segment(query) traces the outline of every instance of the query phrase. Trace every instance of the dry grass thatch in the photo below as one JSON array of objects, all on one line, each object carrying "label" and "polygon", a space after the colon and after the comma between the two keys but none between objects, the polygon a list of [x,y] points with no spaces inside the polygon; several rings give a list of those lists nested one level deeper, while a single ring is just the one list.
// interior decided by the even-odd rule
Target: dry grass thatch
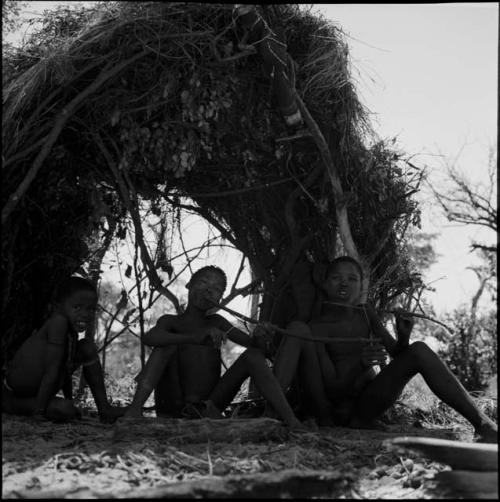
[{"label": "dry grass thatch", "polygon": [[[255,273],[270,294],[264,298],[263,317],[284,318],[277,305],[295,260],[302,255],[319,262],[339,252],[334,196],[320,153],[311,136],[287,141],[290,134],[277,108],[272,86],[257,55],[245,46],[245,34],[228,4],[104,2],[91,9],[60,9],[46,18],[44,26],[20,49],[4,53],[3,103],[3,209],[4,235],[2,265],[5,278],[2,318],[10,340],[40,321],[45,300],[60,278],[74,271],[90,255],[84,239],[97,230],[103,217],[116,223],[142,199],[150,200],[154,210],[165,202],[175,208],[187,207],[203,216],[248,257]],[[385,142],[374,142],[366,111],[358,99],[351,79],[347,45],[339,28],[297,5],[261,5],[258,11],[272,29],[283,33],[295,68],[295,87],[326,139],[343,186],[354,239],[362,255],[369,258],[377,288],[374,299],[385,303],[414,282],[401,239],[409,224],[418,224],[418,207],[410,197],[419,182],[419,173],[403,172],[402,155]],[[34,307],[26,316],[26,301]]]}]

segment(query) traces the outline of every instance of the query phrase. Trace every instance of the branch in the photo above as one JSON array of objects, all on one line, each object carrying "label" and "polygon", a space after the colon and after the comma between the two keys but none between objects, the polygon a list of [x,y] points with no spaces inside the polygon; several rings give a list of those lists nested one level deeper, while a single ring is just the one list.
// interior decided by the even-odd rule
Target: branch
[{"label": "branch", "polygon": [[244,254],[242,252],[242,258],[240,262],[239,268],[235,278],[233,282],[233,284],[230,289],[231,293],[235,293],[234,292],[236,289],[236,285],[244,268],[244,263],[246,258]]},{"label": "branch", "polygon": [[[263,189],[267,189],[271,187],[289,182],[294,180],[294,177],[289,177],[278,180],[248,187],[224,191],[196,193],[189,192],[188,196],[192,199],[201,198],[211,198],[231,195],[235,195]],[[164,191],[158,190],[159,193],[163,196],[169,196]]]},{"label": "branch", "polygon": [[238,288],[234,288],[229,295],[222,299],[218,306],[221,308],[227,304],[235,298],[240,295],[245,296],[253,291],[257,285],[261,283],[261,278],[256,278],[244,287]]},{"label": "branch", "polygon": [[340,180],[334,163],[326,141],[319,127],[300,97],[295,93],[298,106],[303,117],[312,134],[314,140],[317,145],[326,168],[333,190],[335,201],[335,207],[339,232],[343,244],[348,254],[354,258],[361,262],[360,257],[351,233],[344,196]]},{"label": "branch", "polygon": [[[29,129],[35,118],[39,116],[45,106],[52,101],[53,98],[57,96],[57,94],[64,90],[64,86],[58,86],[40,103],[32,114],[25,122],[21,130],[16,133],[15,141],[10,145],[8,147],[6,155],[7,157],[11,151],[15,150],[17,146],[24,136],[30,134],[30,130]],[[68,86],[86,73],[102,63],[102,58],[99,58],[77,73],[66,85]],[[19,153],[17,155],[7,160],[6,164],[10,164],[15,159],[19,157]],[[43,112],[45,114],[56,105],[53,105]],[[50,122],[48,122],[42,127],[50,126]],[[8,116],[2,120],[9,120]],[[40,131],[37,126],[37,135]],[[30,143],[34,140],[30,137]],[[28,149],[23,152],[27,153]]]},{"label": "branch", "polygon": [[490,246],[478,243],[474,243],[472,244],[471,245],[472,249],[478,249],[490,252],[497,253],[498,249],[498,247],[496,246]]},{"label": "branch", "polygon": [[201,216],[206,220],[213,226],[218,229],[222,237],[230,242],[238,249],[236,238],[232,236],[229,230],[223,227],[221,223],[218,221],[211,215],[200,207],[191,205],[176,203],[168,196],[164,195],[165,199],[173,206],[189,210]]},{"label": "branch", "polygon": [[48,136],[46,142],[33,162],[31,167],[23,180],[19,185],[15,192],[10,196],[2,210],[1,223],[5,224],[10,215],[26,192],[36,177],[45,160],[59,136],[66,123],[79,106],[84,102],[86,98],[102,86],[108,80],[123,70],[123,69],[148,53],[148,51],[143,51],[126,60],[112,68],[109,68],[109,64],[105,66],[96,80],[83,91],[78,94],[74,99],[63,108],[55,119],[54,126]]},{"label": "branch", "polygon": [[169,299],[178,313],[180,313],[181,309],[179,301],[176,296],[163,285],[161,280],[157,274],[155,266],[150,257],[144,241],[140,216],[136,208],[137,204],[136,196],[134,192],[134,201],[131,200],[129,193],[124,181],[111,156],[98,133],[91,132],[98,146],[105,157],[109,167],[113,173],[117,182],[119,190],[121,194],[125,204],[131,215],[135,230],[136,237],[141,251],[141,258],[144,264],[151,285]]},{"label": "branch", "polygon": [[[453,329],[448,326],[442,322],[424,314],[420,314],[415,312],[407,311],[399,309],[390,309],[386,310],[377,310],[381,313],[396,314],[394,315],[400,314],[406,316],[410,316],[424,319],[436,323],[440,325],[446,329],[452,334],[454,333]],[[345,307],[347,305],[343,304],[329,301],[324,301],[323,303],[331,304]],[[352,306],[348,306],[351,308],[360,309],[364,309],[364,307]]]}]

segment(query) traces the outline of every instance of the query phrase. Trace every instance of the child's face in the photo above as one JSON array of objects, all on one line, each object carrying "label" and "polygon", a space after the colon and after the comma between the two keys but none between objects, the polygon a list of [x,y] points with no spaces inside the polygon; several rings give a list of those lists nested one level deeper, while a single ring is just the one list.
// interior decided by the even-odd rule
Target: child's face
[{"label": "child's face", "polygon": [[207,310],[219,303],[223,295],[225,288],[225,280],[219,273],[212,271],[206,271],[199,275],[196,279],[189,282],[187,286],[189,290],[189,303],[203,310]]},{"label": "child's face", "polygon": [[59,303],[58,308],[59,312],[63,314],[68,320],[73,330],[77,332],[85,331],[94,317],[97,304],[97,295],[93,292],[85,290],[81,290],[75,292]]},{"label": "child's face", "polygon": [[329,300],[335,301],[341,303],[354,304],[359,298],[361,291],[361,278],[358,269],[354,264],[347,262],[342,262],[335,265],[335,266],[329,273],[326,280],[325,288]]}]

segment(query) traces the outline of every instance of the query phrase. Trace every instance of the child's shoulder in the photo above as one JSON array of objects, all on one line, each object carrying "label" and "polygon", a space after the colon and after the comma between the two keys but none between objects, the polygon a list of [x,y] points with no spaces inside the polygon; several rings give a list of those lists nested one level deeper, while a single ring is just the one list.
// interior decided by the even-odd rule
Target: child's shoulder
[{"label": "child's shoulder", "polygon": [[57,312],[53,312],[49,317],[42,326],[39,331],[41,336],[47,339],[48,343],[64,344],[67,340],[67,336],[70,331],[70,325],[68,320],[65,316]]},{"label": "child's shoulder", "polygon": [[43,330],[49,328],[60,328],[67,329],[69,325],[68,319],[62,314],[58,312],[53,312],[47,319],[40,329]]},{"label": "child's shoulder", "polygon": [[178,321],[180,320],[180,316],[176,314],[165,314],[161,316],[160,316],[157,321],[157,325],[164,326],[169,326],[174,324]]},{"label": "child's shoulder", "polygon": [[230,323],[226,318],[219,314],[215,313],[207,316],[206,318],[209,323],[212,324],[217,327],[221,327],[224,328],[231,324]]}]

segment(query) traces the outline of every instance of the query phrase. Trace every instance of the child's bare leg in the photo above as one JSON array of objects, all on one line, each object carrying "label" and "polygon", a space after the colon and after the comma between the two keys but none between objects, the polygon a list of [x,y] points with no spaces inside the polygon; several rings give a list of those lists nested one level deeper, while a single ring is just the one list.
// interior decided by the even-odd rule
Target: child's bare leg
[{"label": "child's bare leg", "polygon": [[405,386],[412,377],[418,373],[422,374],[428,386],[437,397],[461,414],[473,425],[477,434],[486,440],[497,441],[497,425],[490,419],[476,406],[471,397],[462,385],[436,353],[429,348],[424,342],[415,342],[399,355],[370,382],[360,396],[357,406],[357,413],[359,418],[369,420],[379,415],[395,402]]},{"label": "child's bare leg", "polygon": [[124,415],[126,417],[142,417],[142,407],[150,395],[153,390],[157,385],[167,365],[174,355],[176,351],[176,347],[172,346],[170,347],[155,347],[152,351],[145,365],[138,378],[137,388],[132,401]]},{"label": "child's bare leg", "polygon": [[304,383],[303,387],[307,390],[307,395],[314,413],[318,420],[319,425],[333,425],[334,406],[328,397],[327,390],[325,383],[331,374],[332,363],[326,351],[324,344],[313,342],[304,342],[304,347],[299,366],[299,375],[300,381]]},{"label": "child's bare leg", "polygon": [[82,364],[83,375],[88,384],[95,401],[101,420],[106,421],[111,421],[116,418],[123,415],[125,408],[111,406],[108,401],[107,395],[104,382],[104,377],[101,364],[99,360],[96,348],[93,342],[87,339],[83,339],[78,342],[77,351],[77,356],[80,360],[87,361]]},{"label": "child's bare leg", "polygon": [[173,356],[169,361],[158,383],[155,387],[154,392],[155,411],[157,417],[181,417],[183,408],[186,404],[180,380],[179,369],[178,352]]},{"label": "child's bare leg", "polygon": [[[302,349],[302,340],[291,337],[283,336],[274,360],[273,369],[274,374],[284,393],[286,393],[294,377],[298,370],[300,356]],[[276,418],[276,410],[270,405],[269,401],[266,401],[263,416],[268,417]]]},{"label": "child's bare leg", "polygon": [[[36,397],[18,397],[9,392],[4,390],[2,394],[2,411],[7,413],[21,415],[33,415],[35,411],[37,403]],[[55,397],[50,400],[45,413],[46,418],[57,421],[68,421],[77,417],[80,413],[71,400]]]},{"label": "child's bare leg", "polygon": [[[300,356],[303,349],[303,341],[302,339],[284,335],[282,339],[276,355],[273,367],[274,374],[280,385],[283,391],[287,390],[298,370]],[[289,330],[295,330],[301,333],[310,331],[306,324],[298,322],[293,322],[286,328]]]},{"label": "child's bare leg", "polygon": [[301,427],[300,423],[294,414],[285,396],[279,383],[266,363],[264,355],[260,351],[253,349],[247,349],[226,372],[222,377],[211,394],[209,400],[217,409],[222,410],[230,403],[247,377],[252,377],[258,390],[263,396],[276,410],[279,417],[289,425],[295,427]]},{"label": "child's bare leg", "polygon": [[[285,335],[280,346],[274,365],[274,372],[283,390],[287,389],[297,371],[302,381],[307,382],[308,397],[309,397],[315,413],[321,422],[330,423],[333,411],[333,407],[326,394],[320,361],[317,352],[322,351],[327,358],[324,346],[319,346],[312,340],[303,339]],[[312,338],[311,330],[308,325],[302,322],[294,321],[287,326],[287,330],[294,332],[303,337]]]}]

